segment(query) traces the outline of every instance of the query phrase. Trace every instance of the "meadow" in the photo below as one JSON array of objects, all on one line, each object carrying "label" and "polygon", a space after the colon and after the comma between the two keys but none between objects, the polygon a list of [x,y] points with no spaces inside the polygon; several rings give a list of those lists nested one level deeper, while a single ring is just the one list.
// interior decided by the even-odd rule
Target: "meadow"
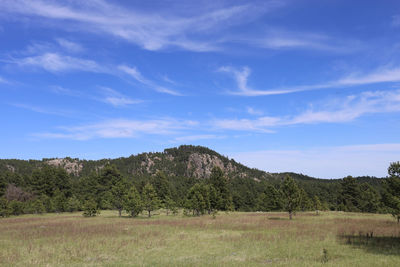
[{"label": "meadow", "polygon": [[219,213],[215,216],[187,217],[182,215],[168,216],[162,211],[155,212],[154,217],[148,218],[144,215],[137,218],[119,217],[117,211],[103,211],[98,217],[84,218],[81,213],[69,213],[20,216],[0,219],[0,265],[5,266],[169,266],[349,266],[400,266],[400,227],[390,215],[332,212],[322,212],[319,216],[312,212],[298,212],[292,221],[288,219],[287,213],[245,213],[239,212]]}]

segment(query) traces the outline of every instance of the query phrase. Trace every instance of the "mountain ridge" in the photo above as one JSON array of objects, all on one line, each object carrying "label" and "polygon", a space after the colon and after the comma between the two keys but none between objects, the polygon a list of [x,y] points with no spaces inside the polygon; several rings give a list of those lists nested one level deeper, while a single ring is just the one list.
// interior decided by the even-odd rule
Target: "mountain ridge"
[{"label": "mountain ridge", "polygon": [[[10,171],[23,175],[30,175],[34,169],[41,168],[44,164],[56,167],[62,167],[70,174],[77,176],[89,175],[93,171],[97,172],[103,168],[106,164],[115,164],[123,175],[144,176],[152,176],[158,171],[162,171],[170,176],[184,176],[197,179],[208,178],[213,167],[218,167],[222,169],[228,177],[239,178],[249,178],[258,181],[265,180],[270,181],[283,179],[286,175],[290,175],[297,180],[305,181],[310,180],[314,180],[327,181],[340,179],[323,179],[301,174],[291,172],[273,173],[246,166],[209,148],[201,146],[185,145],[178,146],[180,147],[167,148],[160,152],[144,152],[127,157],[107,158],[96,160],[88,160],[68,157],[60,158],[45,158],[38,160],[0,159],[0,172]],[[379,178],[366,176],[359,178],[368,179],[377,179]]]}]

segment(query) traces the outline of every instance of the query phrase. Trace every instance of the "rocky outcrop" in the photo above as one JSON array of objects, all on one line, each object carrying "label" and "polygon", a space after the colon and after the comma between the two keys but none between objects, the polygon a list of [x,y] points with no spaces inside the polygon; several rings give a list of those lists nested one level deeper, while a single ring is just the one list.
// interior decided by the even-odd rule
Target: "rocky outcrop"
[{"label": "rocky outcrop", "polygon": [[236,166],[232,166],[231,162],[225,165],[222,160],[218,157],[214,155],[195,153],[191,153],[188,159],[186,175],[198,178],[207,178],[210,176],[211,172],[214,167],[218,167],[222,169],[226,174],[231,173],[237,171]]},{"label": "rocky outcrop", "polygon": [[51,166],[64,168],[68,174],[73,174],[76,176],[78,176],[82,170],[83,169],[83,165],[79,161],[71,159],[63,158],[58,158],[56,159],[48,160],[46,163]]}]

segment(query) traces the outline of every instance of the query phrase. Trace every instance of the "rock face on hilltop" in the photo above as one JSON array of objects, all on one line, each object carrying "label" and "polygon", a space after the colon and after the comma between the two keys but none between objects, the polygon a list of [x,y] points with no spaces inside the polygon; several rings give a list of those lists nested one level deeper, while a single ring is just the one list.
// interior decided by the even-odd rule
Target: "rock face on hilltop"
[{"label": "rock face on hilltop", "polygon": [[215,167],[219,167],[226,173],[232,173],[237,171],[237,167],[233,166],[231,162],[225,165],[223,161],[217,156],[208,154],[193,153],[188,157],[187,170],[187,176],[191,176],[197,178],[207,178],[211,175],[211,170]]},{"label": "rock face on hilltop", "polygon": [[77,176],[79,175],[83,168],[83,164],[77,160],[75,159],[76,160],[65,158],[55,158],[57,159],[53,159],[46,161],[45,162],[45,163],[51,166],[57,167],[61,167],[65,169],[67,173]]},{"label": "rock face on hilltop", "polygon": [[22,174],[29,174],[36,168],[40,168],[45,165],[64,168],[70,174],[76,176],[84,176],[94,172],[100,172],[103,167],[108,163],[116,165],[122,174],[129,176],[150,176],[155,175],[157,171],[161,171],[170,176],[181,176],[202,179],[209,177],[213,168],[218,167],[222,169],[226,175],[230,177],[249,178],[258,181],[262,179],[271,179],[272,175],[263,171],[249,168],[212,150],[205,147],[186,145],[175,148],[166,149],[162,152],[155,152],[143,153],[115,159],[87,160],[83,160],[67,158],[44,159],[40,161],[34,160],[27,161],[19,160],[0,160],[0,170],[16,172]]}]

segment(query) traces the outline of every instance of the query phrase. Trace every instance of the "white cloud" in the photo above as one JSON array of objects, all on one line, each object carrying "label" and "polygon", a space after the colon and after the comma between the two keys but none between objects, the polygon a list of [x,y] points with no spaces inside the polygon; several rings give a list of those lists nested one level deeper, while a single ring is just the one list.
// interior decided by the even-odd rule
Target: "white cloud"
[{"label": "white cloud", "polygon": [[247,109],[246,109],[248,114],[252,115],[256,115],[260,116],[264,114],[263,113],[261,110],[254,109],[253,107],[247,107]]},{"label": "white cloud", "polygon": [[104,96],[101,100],[101,101],[112,105],[116,107],[123,107],[128,105],[137,104],[143,102],[140,100],[136,100],[123,95],[115,90],[105,87],[100,88],[102,89]]},{"label": "white cloud", "polygon": [[70,52],[74,53],[78,53],[84,51],[84,48],[79,44],[65,39],[59,38],[56,39],[56,40],[61,47]]},{"label": "white cloud", "polygon": [[379,177],[383,177],[387,175],[387,169],[390,163],[399,160],[400,156],[400,144],[380,144],[358,145],[331,147],[321,147],[293,150],[277,150],[255,151],[233,153],[230,157],[250,167],[258,168],[270,172],[292,172],[301,173],[315,177],[322,178],[342,178],[348,175],[356,176],[371,175]]},{"label": "white cloud", "polygon": [[140,136],[141,134],[154,135],[168,135],[175,134],[190,127],[197,125],[197,122],[193,121],[178,120],[169,118],[163,119],[147,120],[113,119],[97,123],[79,126],[65,127],[60,127],[61,131],[59,132],[38,133],[33,136],[44,138],[70,139],[79,140],[85,140],[97,138],[134,138]]},{"label": "white cloud", "polygon": [[305,85],[284,87],[267,90],[256,90],[248,86],[248,78],[251,72],[250,68],[246,67],[239,69],[227,66],[219,67],[218,71],[227,73],[233,76],[239,90],[232,91],[228,91],[228,94],[244,96],[262,96],[286,94],[305,91],[336,88],[369,84],[391,82],[400,82],[400,68],[381,68],[369,73],[359,74],[351,74],[337,80],[334,80],[323,84]]},{"label": "white cloud", "polygon": [[36,56],[32,56],[18,59],[14,59],[10,62],[16,64],[20,66],[28,66],[32,67],[41,68],[47,71],[52,72],[80,71],[101,72],[106,72],[106,70],[95,62],[95,61],[73,57],[62,55],[55,53],[46,53]]},{"label": "white cloud", "polygon": [[400,90],[394,91],[385,91],[365,92],[358,95],[352,95],[342,99],[332,99],[324,103],[318,109],[311,108],[297,115],[278,117],[271,117],[265,116],[254,119],[219,119],[212,122],[213,126],[219,129],[243,131],[272,132],[271,128],[275,127],[300,124],[329,123],[338,123],[349,122],[362,116],[368,114],[379,113],[400,112]]},{"label": "white cloud", "polygon": [[11,83],[5,79],[4,78],[0,76],[0,83],[7,84]]},{"label": "white cloud", "polygon": [[221,136],[212,134],[205,134],[201,135],[192,135],[176,137],[172,142],[191,142],[201,140],[217,139],[221,139],[225,138],[225,136]]},{"label": "white cloud", "polygon": [[125,65],[121,65],[117,67],[119,68],[118,69],[127,74],[131,77],[135,79],[137,81],[158,92],[178,96],[182,95],[179,92],[166,88],[157,84],[152,81],[145,78],[135,67],[130,67]]},{"label": "white cloud", "polygon": [[301,49],[318,50],[339,53],[349,53],[360,49],[361,47],[360,43],[348,40],[344,40],[341,38],[335,38],[322,34],[306,32],[295,32],[277,28],[273,29],[271,28],[264,33],[254,37],[250,37],[238,38],[237,41],[254,46],[264,48],[277,50],[280,49]]},{"label": "white cloud", "polygon": [[176,47],[193,51],[214,51],[220,49],[215,37],[211,43],[198,35],[209,35],[224,28],[246,21],[250,21],[262,14],[283,5],[280,1],[270,1],[261,5],[242,5],[219,7],[205,10],[200,7],[196,7],[197,14],[190,12],[184,12],[188,15],[165,14],[159,8],[157,13],[151,13],[138,10],[130,10],[121,6],[100,0],[89,0],[84,2],[70,1],[62,4],[51,1],[31,0],[1,0],[0,4],[3,10],[16,16],[34,16],[50,20],[57,20],[61,22],[60,26],[73,25],[75,30],[88,31],[94,33],[105,33],[134,43],[148,50],[158,50],[170,47]]},{"label": "white cloud", "polygon": [[47,108],[42,107],[40,106],[36,106],[28,104],[17,103],[13,103],[12,106],[23,109],[35,112],[49,115],[53,115],[66,117],[70,117],[72,114],[72,112],[71,111],[61,110],[54,110]]}]

